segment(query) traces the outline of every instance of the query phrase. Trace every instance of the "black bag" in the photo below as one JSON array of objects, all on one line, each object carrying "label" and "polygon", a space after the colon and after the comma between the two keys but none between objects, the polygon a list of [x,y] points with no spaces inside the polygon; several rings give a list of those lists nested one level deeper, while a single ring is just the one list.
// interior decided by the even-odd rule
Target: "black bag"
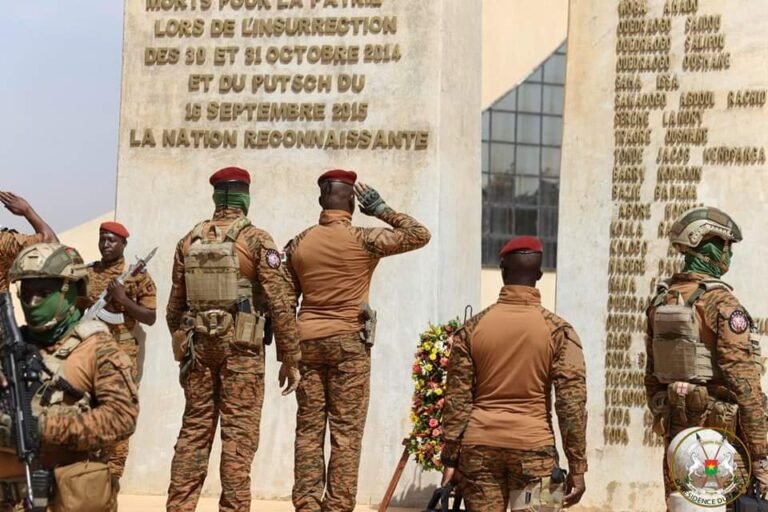
[{"label": "black bag", "polygon": [[449,484],[435,490],[424,512],[465,512],[461,507],[462,498],[460,494],[455,494],[452,505],[450,504],[451,494],[455,487],[454,485]]},{"label": "black bag", "polygon": [[733,505],[733,512],[768,512],[768,502],[760,496],[757,482],[753,480],[746,493],[735,501]]}]

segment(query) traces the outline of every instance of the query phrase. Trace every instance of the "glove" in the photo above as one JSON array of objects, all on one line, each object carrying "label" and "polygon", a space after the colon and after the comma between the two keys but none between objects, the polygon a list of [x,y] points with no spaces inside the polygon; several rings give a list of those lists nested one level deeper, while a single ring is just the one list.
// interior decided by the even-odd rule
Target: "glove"
[{"label": "glove", "polygon": [[760,493],[764,495],[768,492],[768,456],[763,458],[752,462],[752,475],[758,483],[760,488]]},{"label": "glove", "polygon": [[389,207],[387,205],[376,190],[362,183],[358,183],[355,187],[355,192],[359,203],[359,209],[361,213],[370,216],[378,217]]},{"label": "glove", "polygon": [[10,415],[1,412],[0,417],[0,448],[10,449],[11,448],[15,448],[15,440],[13,434],[12,423],[12,419]]},{"label": "glove", "polygon": [[291,366],[284,363],[280,366],[279,375],[279,384],[281,388],[285,385],[287,380],[287,386],[283,389],[282,394],[284,396],[294,392],[298,387],[301,377],[299,369],[295,366]]}]

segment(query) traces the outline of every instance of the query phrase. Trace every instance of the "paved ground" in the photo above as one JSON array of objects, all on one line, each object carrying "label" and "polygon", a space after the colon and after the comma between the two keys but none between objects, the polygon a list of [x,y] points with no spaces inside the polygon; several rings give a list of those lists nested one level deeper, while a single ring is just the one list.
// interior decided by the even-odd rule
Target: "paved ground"
[{"label": "paved ground", "polygon": [[[165,512],[165,496],[147,496],[119,495],[119,508],[120,512]],[[289,501],[258,501],[252,502],[251,511],[268,512],[293,512],[293,507]],[[218,512],[217,502],[217,498],[204,498],[200,500],[197,508],[197,512]],[[371,512],[376,509],[368,506],[358,505],[355,512]],[[412,512],[418,509],[404,509],[390,508],[389,511],[394,512]]]}]

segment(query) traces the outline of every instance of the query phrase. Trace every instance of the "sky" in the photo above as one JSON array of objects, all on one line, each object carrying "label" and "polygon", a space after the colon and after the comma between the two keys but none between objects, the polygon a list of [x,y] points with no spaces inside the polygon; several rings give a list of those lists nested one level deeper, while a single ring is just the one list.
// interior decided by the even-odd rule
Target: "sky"
[{"label": "sky", "polygon": [[[0,12],[3,28],[0,35],[0,190],[10,190],[26,198],[56,231],[63,231],[114,209],[117,159],[122,43],[123,0],[35,0],[22,2],[3,2]],[[0,225],[31,231],[25,221],[0,208]]]}]

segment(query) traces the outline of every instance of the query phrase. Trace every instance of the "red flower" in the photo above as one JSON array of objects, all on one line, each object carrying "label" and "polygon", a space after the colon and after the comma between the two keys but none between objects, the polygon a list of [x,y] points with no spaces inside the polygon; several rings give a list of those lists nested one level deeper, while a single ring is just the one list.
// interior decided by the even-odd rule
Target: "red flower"
[{"label": "red flower", "polygon": [[446,357],[442,357],[440,360],[440,365],[444,368],[446,368],[447,367],[449,363],[449,359]]},{"label": "red flower", "polygon": [[435,418],[431,418],[428,423],[431,428],[433,428],[437,427],[439,423]]},{"label": "red flower", "polygon": [[441,408],[442,409],[444,405],[444,399],[440,399],[437,403],[436,406],[437,408]]},{"label": "red flower", "polygon": [[442,432],[440,428],[437,428],[432,430],[432,436],[434,437],[438,437],[441,433]]}]

